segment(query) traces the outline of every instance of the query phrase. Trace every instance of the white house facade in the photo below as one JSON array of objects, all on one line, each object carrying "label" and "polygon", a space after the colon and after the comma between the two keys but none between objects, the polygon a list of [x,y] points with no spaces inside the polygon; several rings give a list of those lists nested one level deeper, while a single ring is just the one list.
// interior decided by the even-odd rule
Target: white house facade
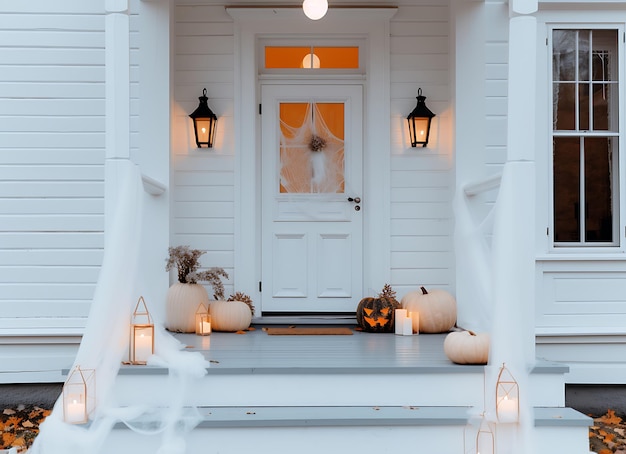
[{"label": "white house facade", "polygon": [[[294,5],[176,1],[9,2],[0,6],[0,100],[0,330],[1,382],[59,381],[59,370],[70,365],[85,326],[119,189],[117,174],[121,162],[137,163],[147,189],[144,208],[140,288],[159,314],[170,282],[164,267],[168,246],[186,244],[205,251],[203,267],[221,266],[231,275],[226,290],[251,294],[262,320],[280,316],[350,315],[359,300],[390,283],[400,296],[421,286],[446,289],[457,296],[460,327],[485,326],[485,315],[493,312],[482,284],[495,270],[476,260],[481,238],[490,244],[489,212],[496,200],[502,170],[509,161],[531,173],[512,193],[520,210],[511,210],[513,228],[506,241],[528,245],[508,258],[531,276],[520,276],[526,321],[521,336],[536,336],[536,356],[570,364],[569,383],[624,382],[626,371],[620,365],[626,322],[626,201],[622,152],[625,11],[619,2],[534,2],[406,1],[333,5],[324,19],[312,22]],[[276,197],[278,105],[283,101],[342,104],[346,120],[344,185],[335,198]],[[266,47],[357,47],[359,64],[350,69],[274,69],[265,64]],[[214,148],[196,148],[190,115],[204,89],[219,120]],[[411,148],[405,123],[420,88],[435,115],[427,147]]]}]

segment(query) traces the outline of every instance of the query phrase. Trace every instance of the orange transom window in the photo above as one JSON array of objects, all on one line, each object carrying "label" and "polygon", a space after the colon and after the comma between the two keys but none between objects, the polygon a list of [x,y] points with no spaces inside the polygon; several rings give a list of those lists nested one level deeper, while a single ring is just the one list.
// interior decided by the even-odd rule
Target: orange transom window
[{"label": "orange transom window", "polygon": [[316,69],[320,68],[325,69],[359,69],[359,47],[318,47],[312,46],[308,47],[302,46],[295,47],[271,46],[265,46],[265,69]]}]

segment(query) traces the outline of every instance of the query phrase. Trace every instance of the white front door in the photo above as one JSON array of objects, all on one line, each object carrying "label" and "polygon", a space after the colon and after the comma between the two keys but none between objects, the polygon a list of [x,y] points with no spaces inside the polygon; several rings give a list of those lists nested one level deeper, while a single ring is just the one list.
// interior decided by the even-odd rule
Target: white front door
[{"label": "white front door", "polygon": [[362,214],[367,205],[362,199],[362,85],[271,85],[262,85],[262,165],[262,294],[261,309],[263,313],[325,313],[354,312],[362,296],[363,266],[363,219]]}]

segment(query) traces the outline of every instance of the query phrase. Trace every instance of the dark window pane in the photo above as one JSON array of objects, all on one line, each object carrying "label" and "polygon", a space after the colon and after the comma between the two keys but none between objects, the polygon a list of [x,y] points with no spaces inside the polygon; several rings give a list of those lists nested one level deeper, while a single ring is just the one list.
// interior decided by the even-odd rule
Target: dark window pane
[{"label": "dark window pane", "polygon": [[576,130],[575,115],[576,111],[575,94],[576,85],[572,83],[553,83],[554,93],[553,92],[554,123],[554,130]]},{"label": "dark window pane", "polygon": [[590,45],[590,38],[591,30],[580,30],[578,37],[578,61],[579,65],[578,72],[579,75],[578,80],[583,81],[590,81],[589,67]]},{"label": "dark window pane", "polygon": [[585,164],[585,196],[586,202],[585,225],[585,242],[611,242],[613,238],[612,187],[613,168],[611,142],[611,138],[585,138],[584,142]]},{"label": "dark window pane", "polygon": [[576,49],[577,31],[573,30],[553,30],[553,81],[576,81]]},{"label": "dark window pane", "polygon": [[617,41],[617,30],[594,30],[592,35],[593,45],[593,55],[592,59],[593,69],[593,81],[612,81],[617,80],[617,56],[616,51],[618,46]]},{"label": "dark window pane", "polygon": [[579,85],[579,125],[578,130],[586,131],[590,129],[589,116],[589,95],[590,85],[585,83]]},{"label": "dark window pane", "polygon": [[593,84],[593,130],[609,130],[609,101],[613,91],[614,86],[607,84]]},{"label": "dark window pane", "polygon": [[578,138],[554,138],[553,166],[554,170],[554,237],[556,242],[580,242],[580,215],[579,211],[580,203],[580,143]]}]

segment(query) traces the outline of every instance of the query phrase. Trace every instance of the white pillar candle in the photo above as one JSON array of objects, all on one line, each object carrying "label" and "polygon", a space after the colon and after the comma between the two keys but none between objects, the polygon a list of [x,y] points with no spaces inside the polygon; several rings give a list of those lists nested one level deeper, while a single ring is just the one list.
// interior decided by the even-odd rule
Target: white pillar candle
[{"label": "white pillar candle", "polygon": [[411,335],[413,334],[413,330],[412,319],[409,317],[405,317],[402,322],[402,334],[405,335]]},{"label": "white pillar candle", "polygon": [[86,409],[84,401],[81,401],[80,396],[75,397],[77,398],[72,398],[66,403],[64,416],[66,422],[75,424],[78,423],[83,423],[87,421],[85,421]]},{"label": "white pillar candle", "polygon": [[395,312],[395,334],[400,335],[402,335],[403,331],[403,320],[408,317],[407,316],[407,310],[405,309],[396,309]]},{"label": "white pillar candle", "polygon": [[206,335],[210,335],[211,333],[211,322],[209,321],[203,321],[202,324],[202,334]]},{"label": "white pillar candle", "polygon": [[147,335],[143,332],[135,333],[135,341],[134,350],[135,362],[147,362],[148,358],[153,354],[152,345],[152,336]]},{"label": "white pillar candle", "polygon": [[411,318],[412,322],[412,330],[414,334],[419,334],[419,312],[414,311],[409,313],[409,317]]},{"label": "white pillar candle", "polygon": [[504,423],[510,423],[518,421],[518,399],[506,396],[498,402],[497,411],[498,421]]}]

